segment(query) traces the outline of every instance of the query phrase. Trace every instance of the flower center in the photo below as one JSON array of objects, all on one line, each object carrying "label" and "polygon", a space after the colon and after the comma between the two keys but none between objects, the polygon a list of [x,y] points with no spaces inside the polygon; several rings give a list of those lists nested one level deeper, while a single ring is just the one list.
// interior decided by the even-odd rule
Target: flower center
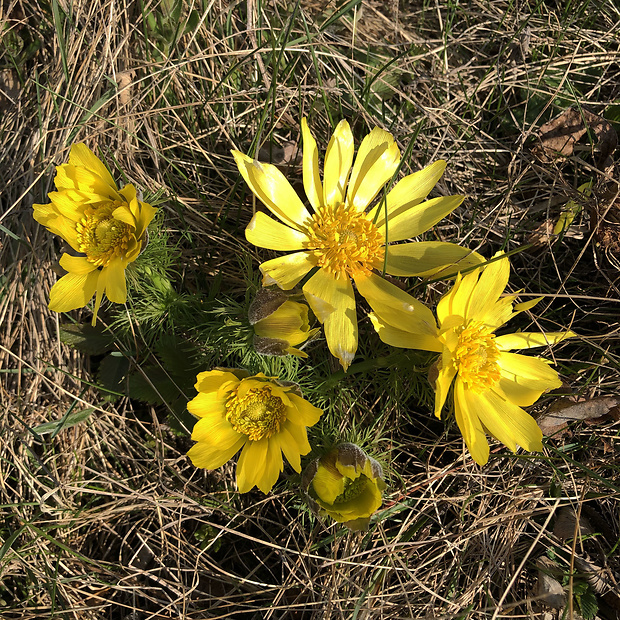
[{"label": "flower center", "polygon": [[308,248],[313,250],[318,260],[318,266],[333,274],[337,279],[360,274],[370,274],[373,261],[383,259],[383,249],[384,239],[378,229],[365,215],[348,208],[342,203],[335,208],[329,207],[320,207],[307,225]]},{"label": "flower center", "polygon": [[76,226],[79,250],[86,255],[87,260],[101,267],[107,266],[112,259],[126,254],[128,246],[133,234],[132,228],[126,223],[116,219],[111,215],[119,205],[113,202],[96,208],[88,208]]},{"label": "flower center", "polygon": [[258,389],[251,389],[241,400],[234,396],[226,402],[226,418],[230,423],[235,431],[247,435],[251,441],[257,441],[270,437],[279,432],[281,426],[286,419],[285,405],[279,397],[273,396],[269,387]]},{"label": "flower center", "polygon": [[368,479],[364,474],[360,474],[360,476],[354,480],[346,479],[344,491],[334,500],[334,504],[339,504],[347,502],[356,498],[362,493],[366,485]]},{"label": "flower center", "polygon": [[482,392],[494,386],[500,380],[500,370],[497,361],[499,357],[499,351],[495,341],[495,337],[489,329],[478,323],[473,323],[464,328],[459,337],[458,343],[453,355],[453,362],[462,381],[464,381],[467,387],[477,392]]}]

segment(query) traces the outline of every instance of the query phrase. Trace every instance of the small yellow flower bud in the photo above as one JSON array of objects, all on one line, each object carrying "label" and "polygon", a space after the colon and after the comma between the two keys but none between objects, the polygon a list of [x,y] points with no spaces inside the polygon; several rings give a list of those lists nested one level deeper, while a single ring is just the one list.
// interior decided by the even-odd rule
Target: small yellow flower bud
[{"label": "small yellow flower bud", "polygon": [[344,443],[337,446],[322,457],[310,463],[306,468],[302,476],[302,487],[307,494],[310,506],[314,512],[320,516],[327,515],[355,531],[368,529],[370,517],[382,504],[382,491],[386,488],[381,465],[353,443]]},{"label": "small yellow flower bud", "polygon": [[306,353],[296,347],[314,336],[320,329],[310,329],[308,317],[308,307],[304,304],[291,300],[287,294],[278,290],[260,289],[250,307],[248,313],[249,322],[254,328],[254,345],[257,352],[264,355],[285,355],[290,354],[299,357],[308,357]]}]

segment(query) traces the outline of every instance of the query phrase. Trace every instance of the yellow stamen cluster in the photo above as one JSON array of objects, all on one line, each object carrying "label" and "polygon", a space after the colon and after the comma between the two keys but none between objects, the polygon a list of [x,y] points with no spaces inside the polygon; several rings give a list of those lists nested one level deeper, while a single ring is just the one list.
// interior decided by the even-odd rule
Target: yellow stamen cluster
[{"label": "yellow stamen cluster", "polygon": [[307,247],[313,249],[318,261],[318,266],[328,271],[338,279],[361,274],[370,274],[373,261],[383,260],[383,251],[384,238],[375,225],[365,215],[347,207],[342,203],[335,207],[320,207],[307,225],[308,242]]},{"label": "yellow stamen cluster", "polygon": [[241,400],[235,395],[226,402],[226,418],[237,432],[247,435],[251,441],[259,441],[264,438],[268,438],[280,431],[280,427],[286,418],[286,412],[285,405],[279,397],[273,395],[269,386],[259,389],[251,389]]},{"label": "yellow stamen cluster", "polygon": [[100,267],[106,267],[113,258],[125,255],[133,233],[131,227],[126,223],[116,219],[111,215],[119,205],[114,202],[97,208],[88,208],[85,212],[83,217],[76,226],[79,250],[86,255],[87,260]]},{"label": "yellow stamen cluster", "polygon": [[500,380],[500,369],[498,364],[499,352],[494,336],[489,329],[478,323],[471,323],[460,332],[458,343],[453,354],[453,362],[462,381],[471,389],[478,392],[482,392],[494,386]]},{"label": "yellow stamen cluster", "polygon": [[341,494],[334,500],[333,504],[338,504],[347,502],[356,498],[362,493],[366,486],[368,478],[362,473],[359,477],[354,480],[347,479],[345,482],[345,488],[342,494]]}]

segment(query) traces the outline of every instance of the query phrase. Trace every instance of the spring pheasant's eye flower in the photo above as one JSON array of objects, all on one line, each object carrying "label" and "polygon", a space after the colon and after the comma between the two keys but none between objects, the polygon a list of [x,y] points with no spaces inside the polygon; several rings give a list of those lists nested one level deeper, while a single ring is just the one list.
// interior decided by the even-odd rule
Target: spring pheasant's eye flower
[{"label": "spring pheasant's eye flower", "polygon": [[34,204],[34,219],[55,234],[63,238],[79,256],[63,253],[59,264],[68,272],[51,289],[49,307],[58,313],[84,307],[96,293],[93,321],[94,326],[104,292],[110,301],[124,304],[127,298],[125,268],[138,257],[147,240],[147,228],[156,211],[152,206],[139,200],[133,185],[127,185],[120,190],[104,165],[85,144],[73,144],[68,163],[58,166],[55,181],[57,191],[49,194],[51,204]]},{"label": "spring pheasant's eye flower", "polygon": [[302,289],[313,311],[324,327],[328,347],[345,369],[350,365],[357,348],[357,323],[355,298],[351,279],[373,308],[380,307],[399,289],[378,275],[378,270],[399,276],[424,276],[437,273],[456,263],[463,269],[484,262],[480,256],[456,245],[442,242],[421,242],[390,245],[422,234],[455,209],[463,200],[462,195],[423,200],[441,177],[446,164],[441,160],[399,181],[387,195],[386,200],[375,199],[397,170],[401,153],[389,132],[376,128],[362,141],[354,162],[353,136],[345,119],[339,123],[330,141],[325,155],[323,181],[320,177],[317,145],[303,118],[303,184],[312,212],[308,210],[290,184],[275,166],[259,162],[237,151],[232,151],[239,170],[252,191],[281,222],[275,221],[262,212],[256,213],[246,230],[246,238],[257,246],[274,250],[295,252],[260,264],[264,286],[275,284],[285,290],[291,289],[313,269],[318,268]]},{"label": "spring pheasant's eye flower", "polygon": [[319,329],[310,329],[307,305],[289,299],[288,295],[280,290],[260,289],[249,308],[248,319],[254,330],[254,347],[260,354],[269,355],[284,355],[288,354],[304,358],[309,356],[297,347],[315,336]]},{"label": "spring pheasant's eye flower", "polygon": [[381,465],[353,443],[345,443],[338,446],[322,457],[309,464],[302,476],[302,486],[308,495],[311,506],[316,513],[322,516],[326,515],[354,530],[367,530],[370,516],[380,508],[382,501],[382,491],[386,488]]},{"label": "spring pheasant's eye flower", "polygon": [[283,469],[282,452],[296,472],[301,472],[300,457],[310,452],[306,429],[318,421],[323,412],[304,399],[296,385],[282,383],[261,373],[251,377],[244,370],[216,369],[198,374],[196,386],[198,395],[188,403],[188,411],[199,419],[192,432],[192,439],[197,442],[187,453],[194,466],[211,470],[219,468],[241,450],[236,472],[237,485],[240,492],[249,492],[255,485],[264,493],[269,493]]},{"label": "spring pheasant's eye flower", "polygon": [[[401,291],[401,302],[371,314],[371,319],[382,340],[391,346],[439,352],[440,356],[429,377],[435,388],[435,415],[439,417],[452,383],[456,421],[473,458],[480,466],[487,462],[490,450],[484,433],[490,433],[514,452],[518,445],[529,451],[542,450],[542,433],[535,421],[522,407],[533,405],[543,392],[562,386],[557,372],[549,367],[549,361],[510,352],[515,349],[525,349],[550,345],[575,335],[572,331],[543,333],[520,332],[498,336],[493,332],[519,313],[534,306],[540,299],[512,306],[516,295],[501,296],[508,282],[510,268],[508,259],[504,257],[464,276],[459,275],[453,287],[440,301],[437,308],[438,328],[431,310]],[[410,306],[412,311],[402,310]]]}]

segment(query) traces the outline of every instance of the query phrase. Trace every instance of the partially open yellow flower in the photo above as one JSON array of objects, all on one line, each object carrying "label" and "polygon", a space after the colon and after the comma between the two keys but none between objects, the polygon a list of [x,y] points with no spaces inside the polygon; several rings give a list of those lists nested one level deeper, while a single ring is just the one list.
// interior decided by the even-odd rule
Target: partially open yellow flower
[{"label": "partially open yellow flower", "polygon": [[281,290],[260,289],[250,307],[248,313],[249,321],[254,330],[254,347],[260,353],[266,355],[283,355],[288,354],[304,358],[309,356],[297,347],[315,336],[319,328],[310,329],[307,305],[292,300]]},{"label": "partially open yellow flower", "polygon": [[133,185],[127,185],[120,190],[104,165],[85,144],[73,144],[68,163],[56,167],[55,185],[58,191],[48,194],[52,204],[34,204],[34,219],[55,234],[63,238],[80,256],[63,253],[59,264],[69,273],[61,278],[51,289],[49,307],[57,313],[84,307],[96,293],[93,321],[95,325],[103,294],[112,302],[125,304],[127,296],[124,268],[138,257],[147,239],[147,228],[156,211],[152,206],[139,200]]},{"label": "partially open yellow flower", "polygon": [[275,166],[257,161],[237,151],[232,151],[239,170],[252,191],[281,222],[275,221],[262,212],[257,212],[246,229],[246,239],[257,246],[274,250],[295,252],[260,264],[264,286],[275,284],[286,290],[293,288],[313,269],[318,268],[302,289],[313,311],[324,327],[328,348],[346,370],[357,351],[357,323],[355,298],[351,279],[373,308],[385,302],[398,289],[376,273],[385,270],[388,274],[400,276],[423,276],[437,273],[456,263],[463,269],[484,262],[480,256],[454,244],[433,241],[387,245],[421,235],[456,208],[463,200],[462,196],[439,197],[422,202],[442,175],[446,162],[439,161],[400,180],[387,195],[385,201],[374,200],[399,167],[400,153],[393,137],[386,131],[376,128],[362,140],[355,162],[353,136],[348,123],[343,119],[337,126],[327,148],[322,183],[320,176],[317,144],[303,118],[303,184],[313,213],[308,211],[288,181]]},{"label": "partially open yellow flower", "polygon": [[271,490],[283,469],[282,452],[296,472],[301,472],[300,456],[310,452],[306,428],[315,425],[323,412],[305,400],[296,385],[282,383],[261,373],[251,377],[244,370],[216,369],[198,374],[196,386],[198,395],[188,403],[188,411],[199,419],[192,432],[192,439],[197,442],[189,451],[188,455],[195,466],[211,470],[219,468],[241,450],[236,472],[237,485],[240,492],[249,492],[255,485],[265,494]]},{"label": "partially open yellow flower", "polygon": [[378,510],[382,502],[382,491],[386,488],[381,465],[353,443],[343,443],[333,449],[325,455],[309,464],[302,475],[302,486],[310,498],[310,504],[314,511],[322,516],[326,515],[354,530],[367,529],[370,516]]},{"label": "partially open yellow flower", "polygon": [[481,466],[488,461],[489,447],[484,433],[491,434],[514,452],[518,445],[529,451],[542,450],[542,433],[535,421],[522,407],[533,405],[543,392],[562,386],[557,372],[549,367],[549,361],[509,352],[514,349],[524,349],[552,345],[575,335],[572,331],[540,333],[524,332],[495,336],[494,331],[519,313],[534,306],[541,298],[513,306],[516,294],[501,296],[508,282],[510,268],[508,258],[504,257],[464,276],[459,275],[453,287],[440,301],[437,308],[438,328],[431,310],[402,291],[400,303],[385,307],[371,315],[371,319],[382,341],[392,346],[437,352],[441,354],[432,373],[435,392],[435,415],[439,418],[452,383],[456,421],[473,459]]}]

